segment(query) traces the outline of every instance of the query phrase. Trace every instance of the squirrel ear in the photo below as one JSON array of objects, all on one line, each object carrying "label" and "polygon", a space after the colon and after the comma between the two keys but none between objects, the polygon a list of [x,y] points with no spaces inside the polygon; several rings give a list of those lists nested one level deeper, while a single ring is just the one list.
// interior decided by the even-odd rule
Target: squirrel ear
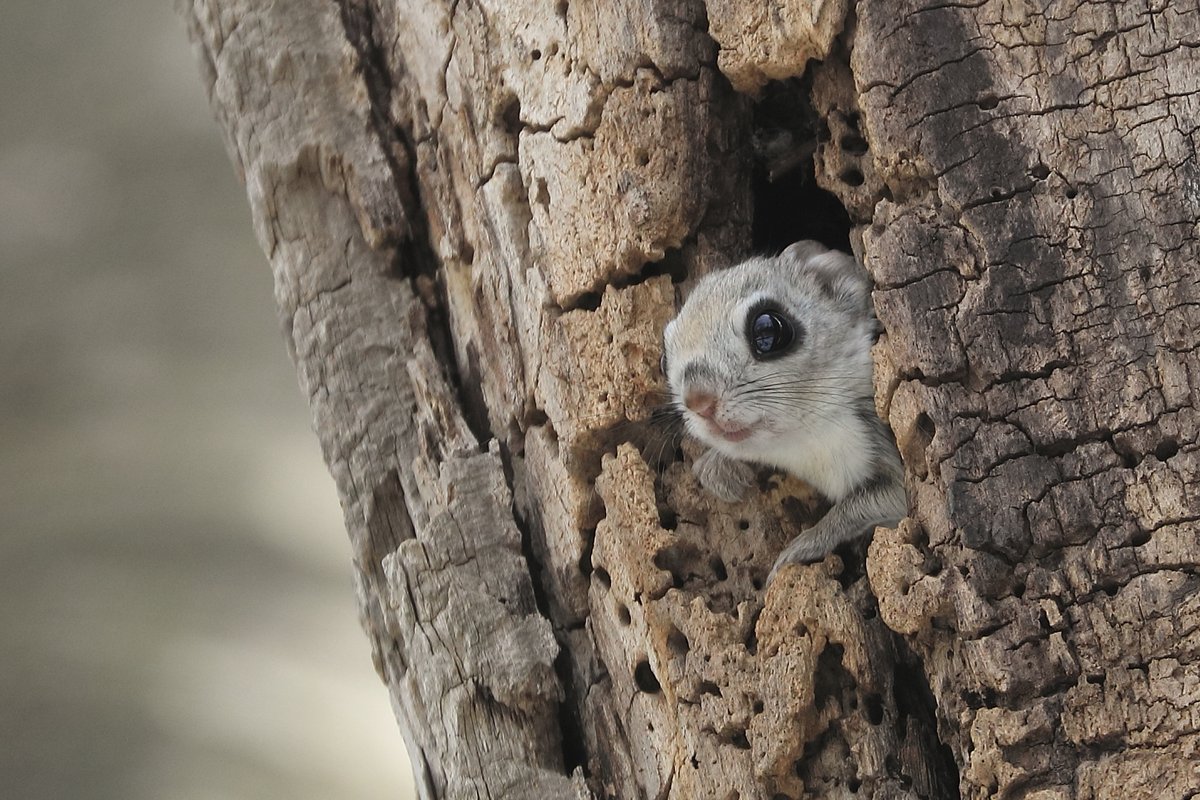
[{"label": "squirrel ear", "polygon": [[835,301],[847,304],[855,309],[869,310],[871,293],[873,288],[871,280],[865,270],[854,257],[839,251],[826,250],[808,258],[804,266],[815,278],[822,291]]},{"label": "squirrel ear", "polygon": [[819,242],[812,240],[802,240],[789,245],[782,253],[780,258],[784,260],[795,260],[798,264],[802,265],[810,259],[828,252],[830,250]]}]

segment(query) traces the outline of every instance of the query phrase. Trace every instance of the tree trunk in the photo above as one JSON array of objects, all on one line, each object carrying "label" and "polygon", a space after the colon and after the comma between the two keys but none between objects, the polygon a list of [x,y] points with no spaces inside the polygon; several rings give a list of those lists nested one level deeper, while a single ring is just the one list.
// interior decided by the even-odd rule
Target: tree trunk
[{"label": "tree trunk", "polygon": [[[282,319],[353,541],[363,622],[407,740],[422,798],[1077,798],[1177,798],[1200,791],[1200,462],[1196,442],[1200,299],[1196,275],[1200,180],[1200,13],[1192,3],[830,0],[762,4],[729,0],[462,0],[193,0],[184,7],[231,154],[245,178],[257,232],[271,262]],[[644,422],[665,390],[658,369],[661,329],[694,279],[745,254],[808,237],[855,248],[873,276],[884,335],[876,349],[877,401],[903,452],[913,513],[896,529],[762,586],[776,553],[819,509],[803,485],[775,475],[738,506],[707,497],[687,468],[699,451],[653,434]]]}]

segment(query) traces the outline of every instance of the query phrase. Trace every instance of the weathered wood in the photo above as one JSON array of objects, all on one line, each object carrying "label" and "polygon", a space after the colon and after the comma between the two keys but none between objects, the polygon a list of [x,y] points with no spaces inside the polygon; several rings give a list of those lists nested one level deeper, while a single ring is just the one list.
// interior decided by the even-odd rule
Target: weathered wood
[{"label": "weathered wood", "polygon": [[[767,799],[810,797],[1159,797],[1198,791],[1195,563],[1197,530],[1196,379],[1189,368],[1200,325],[1194,269],[1200,197],[1195,151],[1200,14],[1122,4],[813,2],[758,6],[721,0],[633,2],[374,0],[195,0],[183,6],[276,283],[279,309],[354,544],[363,621],[404,731],[423,797]],[[756,168],[755,92],[766,89],[778,120],[808,120],[787,133],[856,226],[822,233],[850,238],[874,277],[884,336],[877,350],[878,401],[905,455],[914,514],[897,529],[815,565],[786,570],[767,592],[762,584],[776,553],[820,508],[802,484],[775,475],[737,507],[708,498],[687,469],[697,452],[647,432],[645,418],[664,390],[658,368],[661,329],[693,279],[770,240],[807,235],[829,209],[800,170],[767,188]]]},{"label": "weathered wood", "polygon": [[573,796],[585,790],[564,773],[557,710],[563,692],[553,666],[558,651],[549,622],[538,613],[498,448],[482,446],[468,428],[430,340],[431,315],[416,294],[425,285],[404,275],[418,258],[399,248],[424,226],[398,186],[407,186],[407,153],[378,136],[360,54],[348,42],[347,11],[326,3],[296,1],[282,9],[259,3],[195,3],[189,10],[194,35],[207,61],[212,97],[247,183],[256,230],[272,263],[283,321],[331,471],[336,478],[355,552],[364,622],[403,725],[422,796]]},{"label": "weathered wood", "polygon": [[1200,336],[1196,264],[1200,199],[1196,153],[1200,98],[1200,10],[1192,3],[984,3],[975,8],[922,2],[860,2],[853,64],[864,135],[873,148],[874,176],[855,190],[882,196],[863,239],[866,262],[878,285],[877,308],[889,335],[881,350],[883,401],[907,459],[915,505],[913,521],[876,538],[868,564],[884,620],[913,642],[931,679],[947,741],[960,764],[964,797],[1016,796],[1045,798],[1184,797],[1200,790],[1196,713],[1200,708],[1198,562],[1200,550],[1195,352]]}]

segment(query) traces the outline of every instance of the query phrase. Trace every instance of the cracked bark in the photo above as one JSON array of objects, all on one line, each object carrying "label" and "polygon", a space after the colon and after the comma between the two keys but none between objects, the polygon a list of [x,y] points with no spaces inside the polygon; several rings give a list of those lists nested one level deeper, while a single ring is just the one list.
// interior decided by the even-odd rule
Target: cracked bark
[{"label": "cracked bark", "polygon": [[[723,0],[503,2],[193,0],[181,3],[231,155],[246,183],[256,230],[272,265],[283,327],[346,513],[364,625],[408,743],[423,798],[1022,798],[1188,797],[1200,789],[1197,428],[1197,254],[1200,13],[1165,3],[939,2],[865,0],[779,4],[771,13]],[[876,350],[877,397],[905,456],[913,513],[897,528],[761,588],[776,551],[820,510],[803,485],[774,475],[736,508],[704,496],[686,467],[697,454],[647,430],[649,408],[660,399],[659,331],[692,281],[748,251],[815,234],[854,244],[877,283],[876,308],[886,331]],[[812,166],[754,161],[766,127],[798,147]]]}]

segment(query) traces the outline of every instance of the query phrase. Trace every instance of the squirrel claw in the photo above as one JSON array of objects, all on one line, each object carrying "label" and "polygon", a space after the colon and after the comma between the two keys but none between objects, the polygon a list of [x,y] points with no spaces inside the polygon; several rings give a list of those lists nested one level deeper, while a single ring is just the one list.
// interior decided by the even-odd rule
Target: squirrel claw
[{"label": "squirrel claw", "polygon": [[767,578],[767,587],[785,566],[792,564],[802,564],[819,562],[827,556],[828,552],[819,547],[817,542],[801,533],[780,554],[776,560]]}]

